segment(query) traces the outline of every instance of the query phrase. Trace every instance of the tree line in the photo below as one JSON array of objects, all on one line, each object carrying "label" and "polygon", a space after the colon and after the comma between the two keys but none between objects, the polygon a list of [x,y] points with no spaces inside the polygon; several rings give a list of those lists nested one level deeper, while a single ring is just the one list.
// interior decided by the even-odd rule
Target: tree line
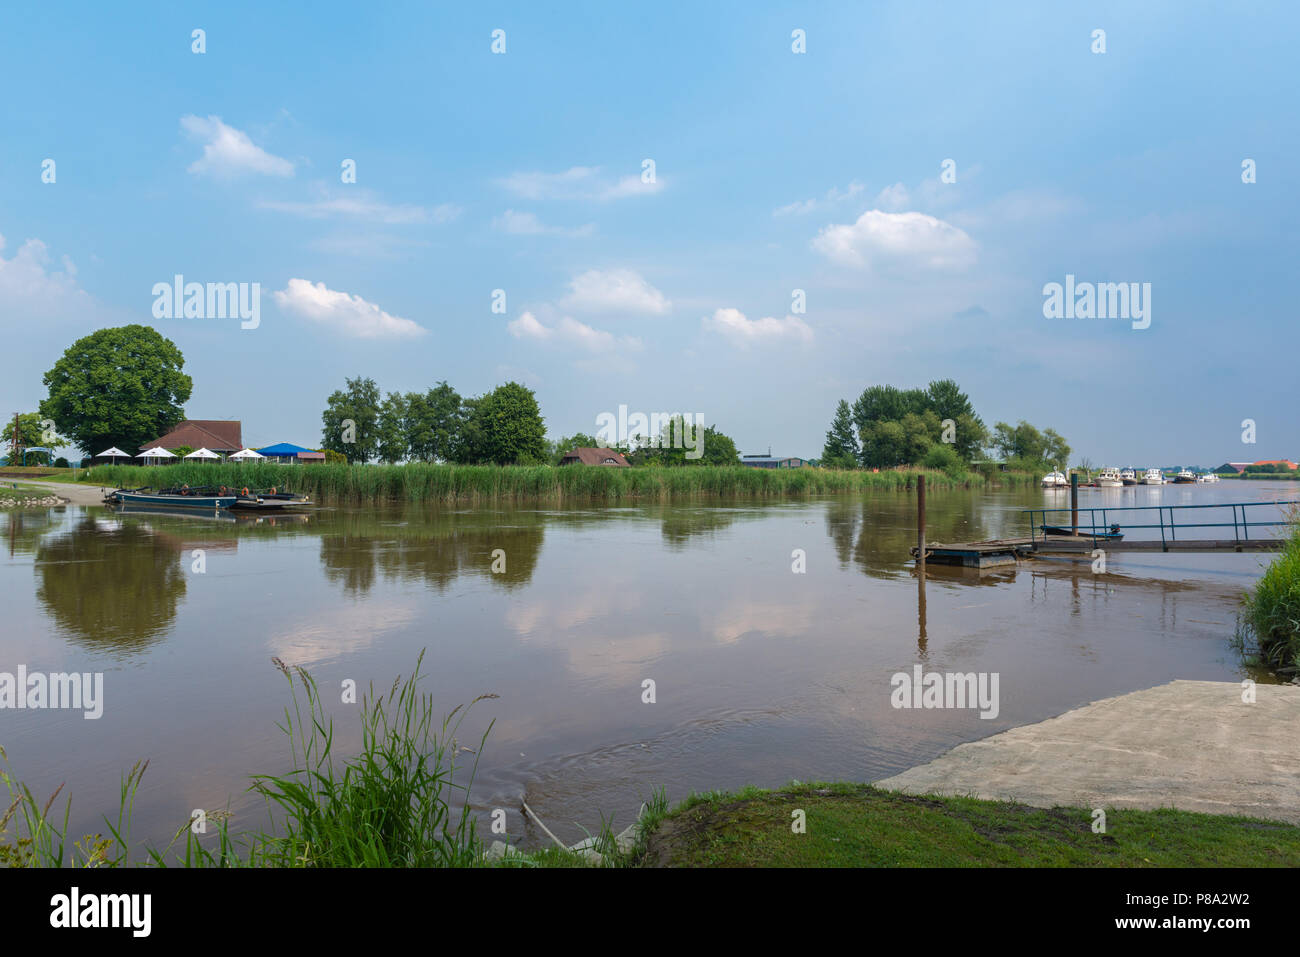
[{"label": "tree line", "polygon": [[506,383],[481,396],[465,398],[443,380],[425,392],[390,393],[384,398],[373,378],[346,378],[346,388],[331,393],[322,416],[322,440],[325,451],[340,453],[350,462],[442,461],[463,464],[542,464],[550,458],[543,420],[533,391],[515,382]]},{"label": "tree line", "polygon": [[1067,463],[1071,449],[1063,437],[1050,428],[1041,431],[1023,419],[1014,426],[999,421],[990,432],[954,379],[933,380],[926,388],[901,389],[891,385],[869,385],[852,405],[840,399],[826,438],[820,465],[833,468],[884,468],[916,464],[949,470],[983,459],[991,447],[1011,464],[1030,468]]}]

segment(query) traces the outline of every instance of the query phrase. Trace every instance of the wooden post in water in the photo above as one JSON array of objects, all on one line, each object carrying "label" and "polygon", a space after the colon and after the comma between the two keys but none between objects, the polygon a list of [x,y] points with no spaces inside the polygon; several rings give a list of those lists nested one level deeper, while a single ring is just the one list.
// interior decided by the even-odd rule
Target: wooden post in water
[{"label": "wooden post in water", "polygon": [[1073,533],[1078,534],[1078,476],[1077,472],[1071,472],[1071,528]]},{"label": "wooden post in water", "polygon": [[917,479],[917,507],[918,511],[917,526],[917,567],[923,575],[926,567],[925,547],[926,543],[926,515],[925,492],[925,477],[922,473]]}]

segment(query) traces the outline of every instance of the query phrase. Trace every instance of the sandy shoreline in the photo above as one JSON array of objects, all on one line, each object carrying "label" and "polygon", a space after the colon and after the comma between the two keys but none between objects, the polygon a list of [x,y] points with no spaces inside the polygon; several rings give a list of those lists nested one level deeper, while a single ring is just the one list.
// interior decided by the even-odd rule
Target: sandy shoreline
[{"label": "sandy shoreline", "polygon": [[76,505],[102,505],[105,492],[111,490],[96,485],[92,485],[45,481],[37,478],[6,480],[6,482],[14,481],[21,485],[29,485],[34,487],[45,488]]}]

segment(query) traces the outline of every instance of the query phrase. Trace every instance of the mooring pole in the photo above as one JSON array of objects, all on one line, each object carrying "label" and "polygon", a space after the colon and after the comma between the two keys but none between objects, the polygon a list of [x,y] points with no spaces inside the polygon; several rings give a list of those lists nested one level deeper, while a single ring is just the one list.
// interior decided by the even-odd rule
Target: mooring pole
[{"label": "mooring pole", "polygon": [[917,520],[917,568],[924,574],[926,563],[925,547],[926,543],[926,513],[925,490],[925,475],[918,475],[917,484],[917,507],[918,511]]},{"label": "mooring pole", "polygon": [[1077,535],[1078,531],[1078,476],[1077,472],[1071,472],[1071,524],[1072,532]]}]

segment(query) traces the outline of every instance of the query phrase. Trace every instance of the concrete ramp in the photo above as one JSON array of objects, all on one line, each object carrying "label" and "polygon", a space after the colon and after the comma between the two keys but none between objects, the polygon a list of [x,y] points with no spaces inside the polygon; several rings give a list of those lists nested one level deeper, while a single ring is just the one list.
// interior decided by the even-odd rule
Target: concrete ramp
[{"label": "concrete ramp", "polygon": [[1036,724],[1015,728],[977,742],[960,745],[932,762],[875,783],[878,787],[916,794],[933,793],[1015,801],[1037,807],[1067,806],[1149,809],[1172,807],[1187,811],[1253,816],[1300,824],[1300,685],[1257,685],[1255,704],[1243,703],[1240,683],[1180,680],[1141,691],[1098,701]]}]

